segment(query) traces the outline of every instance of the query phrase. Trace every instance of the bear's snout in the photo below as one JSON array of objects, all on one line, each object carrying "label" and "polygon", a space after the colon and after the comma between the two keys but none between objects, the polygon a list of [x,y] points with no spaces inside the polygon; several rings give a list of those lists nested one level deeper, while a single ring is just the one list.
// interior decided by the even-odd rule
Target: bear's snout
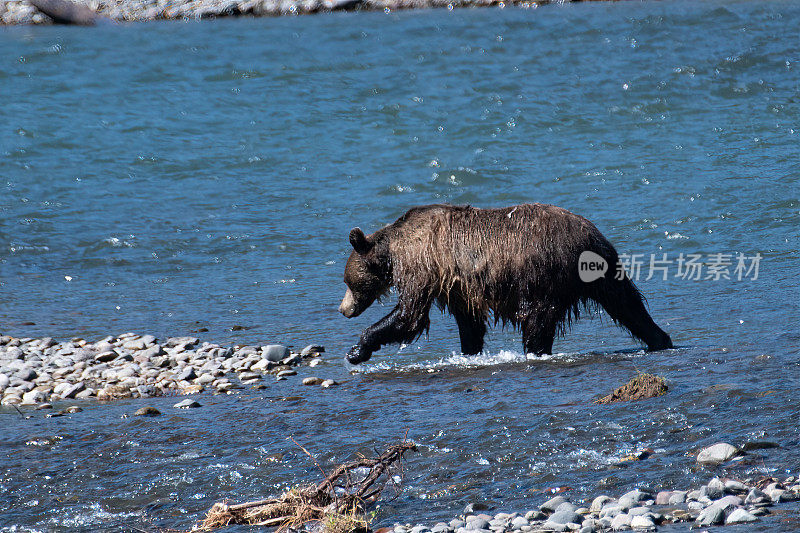
[{"label": "bear's snout", "polygon": [[356,312],[356,308],[355,299],[352,291],[348,288],[342,301],[339,307],[339,312],[348,318],[355,316]]}]

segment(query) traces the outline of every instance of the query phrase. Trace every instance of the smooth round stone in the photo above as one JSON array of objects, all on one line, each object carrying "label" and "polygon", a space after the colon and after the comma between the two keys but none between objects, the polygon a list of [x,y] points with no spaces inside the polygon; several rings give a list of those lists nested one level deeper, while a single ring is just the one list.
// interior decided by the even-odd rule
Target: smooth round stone
[{"label": "smooth round stone", "polygon": [[696,520],[697,524],[701,526],[709,526],[723,523],[726,514],[722,508],[713,506],[709,506],[700,513]]},{"label": "smooth round stone", "polygon": [[520,529],[524,526],[528,526],[530,522],[523,517],[518,516],[511,521],[511,527],[515,529]]},{"label": "smooth round stone", "polygon": [[590,507],[590,512],[595,513],[599,513],[607,503],[614,502],[613,498],[606,495],[601,495],[594,498]]},{"label": "smooth round stone", "polygon": [[205,385],[213,382],[215,379],[213,375],[209,373],[205,373],[200,376],[195,380],[197,384]]},{"label": "smooth round stone", "polygon": [[310,344],[302,349],[300,353],[301,357],[306,358],[304,357],[309,357],[315,354],[324,353],[325,349],[324,346],[316,344]]},{"label": "smooth round stone", "polygon": [[61,412],[63,412],[68,414],[72,414],[82,412],[83,410],[81,407],[73,405],[68,407]]},{"label": "smooth round stone", "polygon": [[757,521],[757,517],[752,514],[744,509],[734,509],[730,514],[725,521],[726,524],[733,524],[750,522]]},{"label": "smooth round stone", "polygon": [[270,361],[275,362],[279,362],[289,357],[290,353],[289,349],[285,346],[277,344],[267,345],[262,347],[262,351],[263,357]]},{"label": "smooth round stone", "polygon": [[48,399],[49,395],[42,391],[36,390],[32,390],[23,394],[22,399],[22,404],[26,404],[26,405],[42,403]]},{"label": "smooth round stone", "polygon": [[548,518],[548,522],[559,524],[578,523],[582,523],[582,517],[569,508],[565,508],[561,510],[557,510]]},{"label": "smooth round stone", "polygon": [[37,405],[35,409],[37,410],[52,409],[52,404],[46,402],[38,405]]},{"label": "smooth round stone", "polygon": [[93,397],[96,395],[96,391],[92,388],[86,388],[80,392],[75,395],[76,400],[77,399],[88,399]]},{"label": "smooth round stone", "polygon": [[655,530],[656,528],[655,524],[649,517],[641,515],[631,517],[630,527],[635,530]]},{"label": "smooth round stone", "polygon": [[1,392],[9,386],[10,380],[8,376],[6,374],[0,373],[0,392]]},{"label": "smooth round stone", "polygon": [[201,404],[194,400],[190,399],[186,399],[182,401],[177,403],[173,407],[182,409],[195,408],[201,407]]},{"label": "smooth round stone", "polygon": [[740,450],[734,446],[727,443],[718,443],[703,449],[699,452],[696,459],[698,463],[705,464],[717,464],[727,461],[740,454]]},{"label": "smooth round stone", "polygon": [[671,495],[669,499],[668,504],[673,505],[680,504],[685,502],[687,493],[684,491],[677,490],[671,492]]},{"label": "smooth round stone", "polygon": [[25,368],[20,370],[16,373],[14,377],[26,382],[35,380],[38,375],[33,369]]},{"label": "smooth round stone", "polygon": [[622,513],[617,515],[612,519],[611,524],[611,528],[615,530],[620,530],[630,528],[632,519],[632,517],[626,513]]},{"label": "smooth round stone", "polygon": [[22,402],[22,398],[20,396],[13,394],[6,394],[0,403],[0,405],[6,406],[19,404]]},{"label": "smooth round stone", "polygon": [[481,518],[475,518],[474,520],[468,521],[466,525],[466,529],[471,531],[480,530],[484,530],[489,528],[489,521]]},{"label": "smooth round stone", "polygon": [[285,377],[293,376],[297,374],[297,372],[293,370],[283,370],[277,373],[277,378],[287,378]]},{"label": "smooth round stone", "polygon": [[724,488],[725,492],[730,493],[736,494],[740,493],[744,493],[748,491],[748,487],[743,483],[736,480],[726,479],[724,482]]},{"label": "smooth round stone", "polygon": [[555,512],[556,508],[561,504],[568,501],[562,496],[555,496],[541,505],[540,508],[542,511],[549,512]]},{"label": "smooth round stone", "polygon": [[307,377],[302,380],[302,384],[305,385],[311,386],[320,385],[323,381],[321,378],[317,377]]},{"label": "smooth round stone", "polygon": [[193,366],[187,366],[176,376],[176,380],[181,381],[189,381],[195,379],[197,375]]},{"label": "smooth round stone", "polygon": [[321,382],[321,387],[324,388],[329,388],[335,386],[339,385],[337,384],[339,383],[334,380],[330,379],[326,379]]}]

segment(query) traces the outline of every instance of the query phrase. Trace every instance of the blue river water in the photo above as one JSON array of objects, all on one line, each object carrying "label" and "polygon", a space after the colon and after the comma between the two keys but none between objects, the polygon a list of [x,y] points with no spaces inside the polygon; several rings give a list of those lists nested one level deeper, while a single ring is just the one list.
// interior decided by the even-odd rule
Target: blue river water
[{"label": "blue river water", "polygon": [[[0,409],[0,527],[4,531],[84,531],[190,527],[215,500],[251,500],[316,477],[317,469],[289,439],[290,434],[328,465],[370,451],[406,434],[420,444],[420,452],[408,458],[403,492],[380,508],[378,522],[449,520],[469,502],[483,502],[498,510],[527,510],[543,502],[545,491],[564,486],[574,500],[646,486],[656,490],[695,486],[715,475],[799,474],[800,364],[800,89],[799,6],[796,2],[679,1],[581,4],[522,9],[430,10],[126,25],[99,28],[17,27],[0,29],[0,334],[91,339],[131,331],[166,336],[189,334],[226,344],[282,343],[298,348],[314,341],[328,348],[319,373],[342,382],[339,388],[319,392],[290,380],[233,396],[200,396],[205,408],[146,420],[120,417],[147,403],[171,414],[173,398],[84,405],[84,411],[66,418],[21,420],[15,410]],[[392,299],[349,321],[337,313],[351,227],[374,231],[414,206],[435,201],[494,207],[526,202],[552,203],[588,217],[630,261],[654,319],[673,337],[676,350],[648,353],[603,317],[584,317],[555,345],[556,355],[539,360],[525,357],[518,333],[494,329],[482,356],[461,357],[454,321],[433,311],[430,335],[409,347],[384,349],[354,374],[341,361],[361,330],[388,311]],[[657,372],[670,382],[668,395],[644,402],[600,407],[591,401],[629,379],[637,371]],[[728,467],[698,468],[693,455],[700,447],[719,441],[778,443]],[[800,529],[796,509],[765,520],[772,528]],[[619,465],[623,457],[641,447],[656,451],[648,460]]]}]

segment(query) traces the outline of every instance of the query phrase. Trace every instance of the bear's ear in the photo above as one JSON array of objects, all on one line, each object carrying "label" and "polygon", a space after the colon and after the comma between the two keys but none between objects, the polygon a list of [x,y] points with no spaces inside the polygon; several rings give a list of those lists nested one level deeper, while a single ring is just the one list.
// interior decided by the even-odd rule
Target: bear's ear
[{"label": "bear's ear", "polygon": [[361,255],[368,253],[375,244],[370,242],[360,228],[356,227],[351,230],[349,236],[349,240],[355,251]]}]

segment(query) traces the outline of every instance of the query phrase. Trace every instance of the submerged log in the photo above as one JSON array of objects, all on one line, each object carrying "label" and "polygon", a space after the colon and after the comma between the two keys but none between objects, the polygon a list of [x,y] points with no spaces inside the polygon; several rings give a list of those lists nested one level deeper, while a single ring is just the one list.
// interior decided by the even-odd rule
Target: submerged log
[{"label": "submerged log", "polygon": [[80,25],[89,26],[104,23],[110,23],[111,19],[97,13],[86,6],[78,4],[68,0],[29,0],[34,7],[46,15],[53,19],[54,23]]}]

